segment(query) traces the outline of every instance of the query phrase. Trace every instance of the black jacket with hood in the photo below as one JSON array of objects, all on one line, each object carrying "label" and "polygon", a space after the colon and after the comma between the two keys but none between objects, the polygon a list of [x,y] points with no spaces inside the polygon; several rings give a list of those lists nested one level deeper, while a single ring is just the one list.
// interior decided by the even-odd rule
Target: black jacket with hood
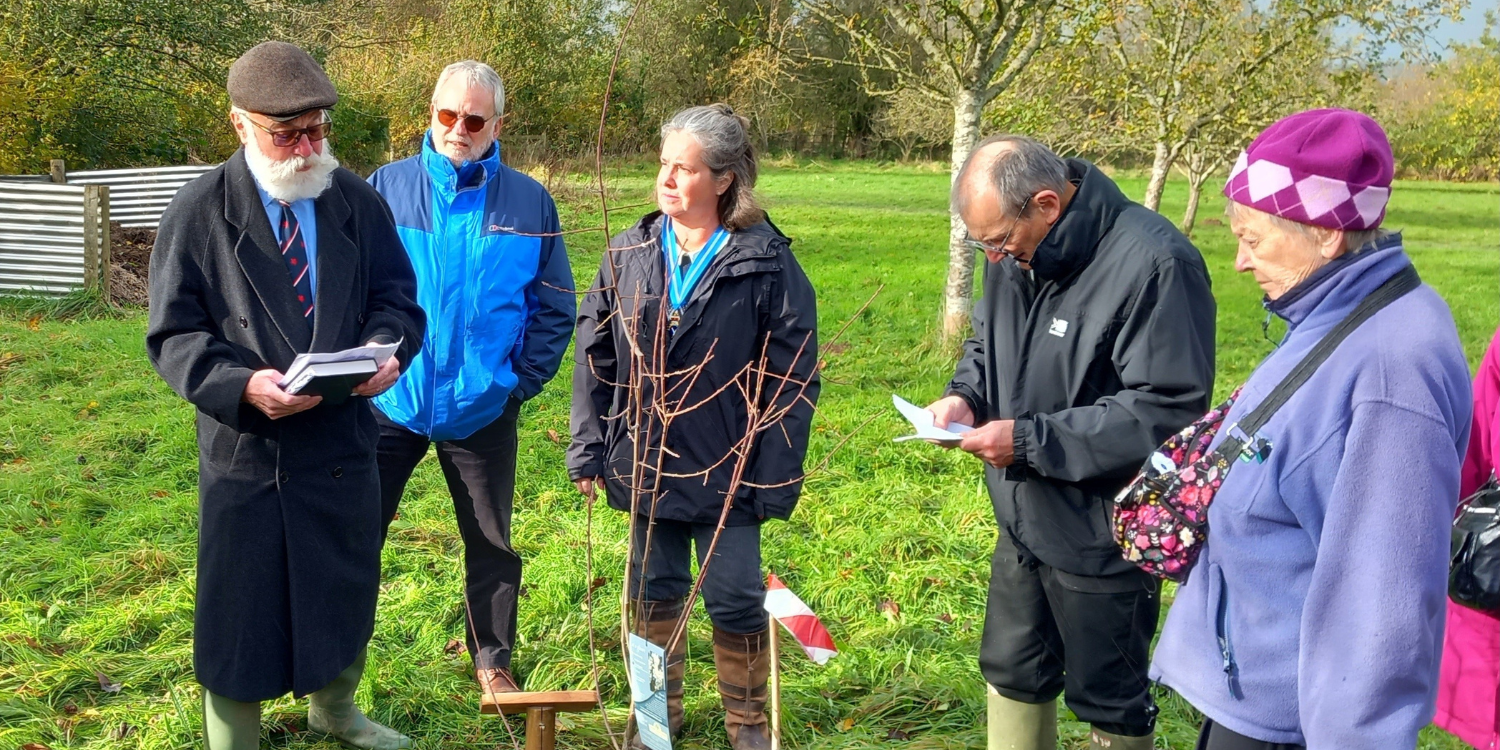
[{"label": "black jacket with hood", "polygon": [[1078,188],[1072,200],[1036,250],[1029,273],[1009,258],[985,267],[983,296],[973,317],[974,331],[947,391],[968,401],[979,422],[1014,419],[1015,462],[1004,470],[987,467],[987,483],[999,525],[1023,553],[1057,569],[1079,575],[1102,576],[1131,570],[1112,537],[1113,499],[1162,441],[1207,411],[1213,388],[1216,309],[1205,264],[1198,250],[1166,218],[1127,199],[1108,177],[1085,160],[1067,162],[1068,177]]},{"label": "black jacket with hood", "polygon": [[[580,306],[576,334],[571,443],[567,459],[571,479],[603,477],[610,506],[625,511],[631,510],[632,485],[656,490],[639,492],[637,513],[650,514],[649,497],[656,496],[655,516],[671,520],[717,524],[736,461],[731,452],[746,432],[749,417],[746,399],[735,381],[760,380],[759,409],[785,411],[779,422],[757,435],[727,525],[754,525],[766,518],[788,519],[798,499],[812,416],[818,395],[816,302],[812,286],[789,249],[789,241],[768,220],[733,233],[693,289],[682,311],[676,334],[666,338],[666,267],[660,242],[662,214],[655,211],[613,239],[597,276]],[[627,423],[633,393],[629,387],[632,337],[649,372],[666,372],[666,403],[691,408],[673,419],[663,442],[658,419],[640,419],[638,428],[646,434],[642,475],[632,478],[637,446]],[[764,353],[767,367],[764,378],[746,372]],[[644,403],[653,401],[653,381],[647,380],[637,394]],[[659,457],[662,471],[658,485],[654,471]]]}]

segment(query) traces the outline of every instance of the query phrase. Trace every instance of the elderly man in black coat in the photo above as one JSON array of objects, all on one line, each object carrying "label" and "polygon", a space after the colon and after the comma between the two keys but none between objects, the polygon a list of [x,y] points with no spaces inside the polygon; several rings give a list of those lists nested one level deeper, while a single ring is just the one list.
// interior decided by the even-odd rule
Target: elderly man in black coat
[{"label": "elderly man in black coat", "polygon": [[[173,389],[196,407],[200,471],[200,535],[194,641],[194,672],[204,688],[205,745],[212,750],[252,750],[259,745],[259,702],[286,694],[311,695],[308,726],[358,748],[409,748],[409,738],[367,719],[353,703],[373,626],[379,579],[381,508],[376,455],[378,428],[367,400],[390,386],[421,345],[425,318],[415,299],[415,279],[385,203],[365,181],[339,166],[328,147],[328,111],[338,100],[332,84],[315,61],[294,45],[267,41],[244,54],[230,69],[231,120],[244,147],[224,164],[183,188],[163,216],[151,262],[151,300],[147,345],[150,362]],[[289,395],[276,385],[296,355],[399,341],[398,353],[347,398]]]}]

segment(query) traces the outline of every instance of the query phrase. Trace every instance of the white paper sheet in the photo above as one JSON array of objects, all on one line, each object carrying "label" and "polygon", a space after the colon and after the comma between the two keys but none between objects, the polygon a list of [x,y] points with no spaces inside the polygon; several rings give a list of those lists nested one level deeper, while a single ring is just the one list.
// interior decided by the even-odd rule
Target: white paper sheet
[{"label": "white paper sheet", "polygon": [[319,353],[306,353],[297,355],[291,365],[277,385],[284,389],[297,378],[308,365],[352,361],[363,359],[373,359],[378,367],[384,365],[401,345],[402,339],[387,345],[367,345],[337,352]]},{"label": "white paper sheet", "polygon": [[911,440],[930,440],[945,444],[957,444],[961,439],[961,433],[971,431],[973,427],[952,421],[947,429],[935,427],[932,413],[893,394],[893,403],[900,413],[909,421],[916,432],[912,434],[895,438],[896,443]]}]

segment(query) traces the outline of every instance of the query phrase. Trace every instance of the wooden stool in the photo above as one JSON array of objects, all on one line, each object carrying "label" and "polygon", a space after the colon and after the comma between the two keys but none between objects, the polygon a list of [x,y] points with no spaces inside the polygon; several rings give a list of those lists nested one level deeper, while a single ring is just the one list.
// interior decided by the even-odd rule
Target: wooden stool
[{"label": "wooden stool", "polygon": [[492,697],[500,713],[508,714],[526,713],[526,750],[554,750],[556,713],[591,711],[598,707],[598,693],[593,690],[572,690],[567,691],[519,692],[500,693]]}]

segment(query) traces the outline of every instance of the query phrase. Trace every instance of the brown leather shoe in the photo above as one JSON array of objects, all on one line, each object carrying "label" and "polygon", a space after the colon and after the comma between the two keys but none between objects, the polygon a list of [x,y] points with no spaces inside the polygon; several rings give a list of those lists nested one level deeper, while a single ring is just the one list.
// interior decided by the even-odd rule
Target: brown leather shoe
[{"label": "brown leather shoe", "polygon": [[509,668],[487,668],[477,670],[476,677],[480,687],[481,695],[481,714],[497,714],[501,712],[495,697],[500,694],[520,692],[520,688]]}]

